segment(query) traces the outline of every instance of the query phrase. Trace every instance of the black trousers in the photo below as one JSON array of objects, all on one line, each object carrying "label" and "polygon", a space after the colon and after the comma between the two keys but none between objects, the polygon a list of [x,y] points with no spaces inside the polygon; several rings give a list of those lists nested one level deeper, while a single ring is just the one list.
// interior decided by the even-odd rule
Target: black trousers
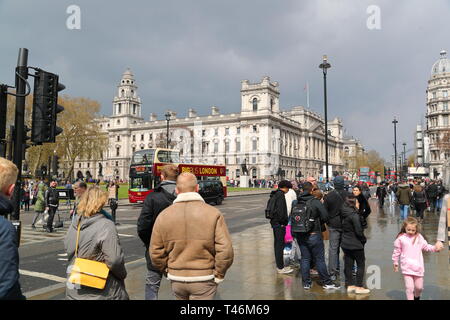
[{"label": "black trousers", "polygon": [[419,218],[423,219],[424,217],[424,211],[426,210],[427,206],[428,205],[424,202],[425,203],[414,203],[414,204],[416,211],[416,217]]},{"label": "black trousers", "polygon": [[49,209],[48,213],[49,215],[47,222],[47,229],[51,231],[53,230],[53,222],[54,218],[57,208],[55,207],[50,206]]},{"label": "black trousers", "polygon": [[274,236],[274,243],[275,259],[276,265],[278,269],[282,269],[284,268],[284,264],[283,253],[285,245],[284,241],[286,229],[284,226],[278,225],[274,225],[273,227],[272,225]]},{"label": "black trousers", "polygon": [[384,197],[380,197],[379,200],[379,206],[381,207],[385,206],[384,205],[385,198]]},{"label": "black trousers", "polygon": [[[363,280],[364,282],[365,264],[365,258],[364,249],[358,250],[350,250],[342,248],[344,253],[344,258],[345,268],[344,266],[345,282],[346,286],[352,286],[356,285],[357,287],[363,287],[364,285]],[[357,265],[356,284],[353,277],[353,271],[352,271],[355,261]]]}]

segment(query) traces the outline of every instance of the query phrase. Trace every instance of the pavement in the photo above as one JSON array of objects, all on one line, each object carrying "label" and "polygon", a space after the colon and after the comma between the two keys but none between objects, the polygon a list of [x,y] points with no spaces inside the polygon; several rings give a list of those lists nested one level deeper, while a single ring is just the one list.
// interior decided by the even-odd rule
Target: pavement
[{"label": "pavement", "polygon": [[[219,209],[223,212],[231,234],[235,256],[233,265],[228,271],[224,282],[219,285],[216,299],[221,300],[378,300],[402,300],[406,299],[402,274],[392,272],[392,259],[393,243],[402,223],[399,218],[399,209],[395,206],[390,206],[388,200],[382,210],[378,208],[376,199],[371,199],[372,212],[368,220],[369,227],[365,231],[368,241],[366,245],[366,285],[373,291],[367,295],[349,295],[345,292],[343,270],[341,271],[341,289],[330,292],[323,290],[317,277],[313,277],[313,288],[308,291],[303,289],[299,269],[288,275],[281,275],[276,272],[273,249],[273,234],[270,226],[263,216],[266,196],[256,195],[251,197],[228,199]],[[146,271],[145,260],[142,256],[142,248],[137,238],[132,238],[136,227],[128,220],[129,225],[124,224],[118,228],[121,235],[121,244],[127,254],[126,265],[128,273],[126,280],[126,287],[131,300],[143,300]],[[450,288],[448,251],[444,250],[439,253],[424,253],[425,269],[424,290],[422,296],[423,300],[450,300]],[[54,267],[39,264],[36,256],[29,253],[29,257],[20,260],[26,270],[35,265],[35,270],[55,274],[58,278],[43,284],[45,288],[29,291],[25,294],[29,300],[57,300],[64,299],[64,272],[57,273]],[[423,227],[423,232],[429,242],[434,244],[437,234],[438,214],[426,212]],[[169,281],[163,277],[159,294],[159,300],[173,300]],[[39,245],[33,247],[31,243],[24,246],[21,250],[36,251]],[[32,280],[31,276],[21,275],[21,283]],[[63,252],[60,244],[54,244],[59,246],[57,253]],[[43,256],[42,259],[51,261],[50,253],[48,258]],[[126,219],[133,219],[130,212]],[[329,241],[324,241],[327,249]],[[341,254],[341,265],[343,269],[343,260]],[[124,214],[130,210],[124,209]],[[33,277],[40,276],[32,273]],[[61,236],[65,233],[61,229]],[[137,208],[132,209],[138,212]],[[270,191],[262,190],[266,193]]]}]

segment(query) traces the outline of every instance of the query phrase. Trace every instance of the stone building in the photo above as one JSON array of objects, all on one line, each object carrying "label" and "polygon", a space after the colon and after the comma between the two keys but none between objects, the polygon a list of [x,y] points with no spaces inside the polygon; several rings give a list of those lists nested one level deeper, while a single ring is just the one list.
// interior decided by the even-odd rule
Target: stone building
[{"label": "stone building", "polygon": [[[75,163],[74,175],[81,174],[85,177],[88,172],[92,177],[105,179],[116,178],[127,180],[132,153],[137,150],[166,146],[166,128],[169,126],[170,147],[180,151],[182,161],[188,163],[225,164],[227,168],[227,175],[232,180],[241,176],[242,164],[246,164],[250,177],[261,179],[276,178],[293,179],[297,176],[319,176],[325,163],[325,149],[324,120],[322,116],[302,106],[297,106],[285,111],[280,108],[280,91],[278,82],[273,82],[267,76],[257,83],[251,83],[247,80],[241,81],[241,104],[239,113],[221,114],[218,106],[212,106],[210,115],[201,116],[191,107],[185,117],[179,117],[175,112],[168,110],[171,119],[158,119],[157,113],[151,113],[147,122],[141,117],[142,104],[137,92],[137,86],[132,72],[128,70],[123,74],[113,101],[111,116],[96,119],[100,129],[109,137],[109,147],[102,159],[93,160],[81,159]],[[329,136],[329,164],[333,166],[333,171],[343,172],[343,125],[341,120],[337,118],[328,122]],[[98,176],[100,164],[102,168],[102,177]]]}]

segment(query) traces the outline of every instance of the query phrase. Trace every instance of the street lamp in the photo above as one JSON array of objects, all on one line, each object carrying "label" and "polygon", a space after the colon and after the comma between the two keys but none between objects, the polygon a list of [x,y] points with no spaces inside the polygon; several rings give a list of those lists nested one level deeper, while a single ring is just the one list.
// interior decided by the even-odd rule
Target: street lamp
[{"label": "street lamp", "polygon": [[328,135],[327,114],[327,96],[326,83],[327,69],[331,67],[327,60],[327,55],[323,55],[323,61],[319,66],[319,68],[321,68],[323,72],[324,86],[324,101],[325,131],[325,158],[326,178],[326,182],[330,181],[329,180],[328,169]]},{"label": "street lamp", "polygon": [[403,146],[403,165],[402,169],[404,172],[405,180],[407,176],[407,172],[408,171],[404,170],[406,165],[407,168],[406,156],[406,152],[405,150],[406,144],[404,141]]},{"label": "street lamp", "polygon": [[395,165],[395,181],[398,182],[398,178],[397,163],[397,149],[396,132],[396,125],[398,122],[394,116],[394,120],[392,122],[394,125],[394,149],[395,155],[394,153]]},{"label": "street lamp", "polygon": [[169,149],[169,123],[171,115],[170,112],[167,112],[165,115],[167,123],[167,128],[166,141],[167,149]]}]

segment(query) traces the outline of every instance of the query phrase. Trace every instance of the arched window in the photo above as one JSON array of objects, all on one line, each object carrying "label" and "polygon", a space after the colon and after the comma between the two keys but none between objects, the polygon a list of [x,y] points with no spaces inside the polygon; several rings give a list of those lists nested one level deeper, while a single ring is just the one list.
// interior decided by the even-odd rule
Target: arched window
[{"label": "arched window", "polygon": [[125,92],[122,88],[121,93],[121,97],[124,97],[124,94]]},{"label": "arched window", "polygon": [[116,147],[116,156],[120,156],[120,147]]},{"label": "arched window", "polygon": [[252,101],[253,107],[253,111],[257,111],[258,105],[257,98],[254,98]]},{"label": "arched window", "polygon": [[119,103],[118,106],[118,114],[121,114],[121,103]]},{"label": "arched window", "polygon": [[136,105],[137,104],[133,104],[133,114],[136,114],[136,109],[137,111]]},{"label": "arched window", "polygon": [[270,107],[271,111],[273,111],[274,101],[272,97],[270,100]]}]

